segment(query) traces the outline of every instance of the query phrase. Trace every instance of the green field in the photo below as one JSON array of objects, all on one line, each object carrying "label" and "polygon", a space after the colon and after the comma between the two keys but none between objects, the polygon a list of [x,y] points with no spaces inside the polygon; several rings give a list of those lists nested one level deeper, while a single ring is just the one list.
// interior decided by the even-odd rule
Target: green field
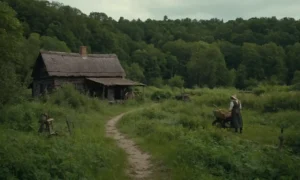
[{"label": "green field", "polygon": [[[116,146],[115,142],[105,136],[104,126],[107,120],[123,112],[136,111],[125,115],[118,125],[119,129],[129,137],[136,141],[141,149],[151,154],[154,166],[152,179],[275,179],[299,179],[300,157],[299,111],[300,105],[299,92],[290,91],[288,87],[258,88],[251,93],[240,92],[234,89],[209,89],[205,88],[185,89],[185,93],[189,94],[191,101],[187,102],[179,101],[174,99],[182,90],[165,87],[161,89],[150,87],[146,88],[144,100],[131,100],[123,104],[117,104],[111,105],[107,102],[81,94],[68,85],[52,94],[36,99],[25,99],[18,104],[12,104],[1,109],[0,162],[0,179],[131,179],[125,174],[125,170],[128,166],[125,152]],[[230,94],[237,94],[243,105],[242,113],[244,122],[244,134],[236,134],[230,129],[223,129],[210,125],[214,119],[212,111],[216,108],[228,108]],[[48,112],[50,116],[54,118],[54,129],[59,135],[50,137],[46,134],[37,134],[39,116],[44,112]],[[278,149],[280,130],[284,126],[284,146],[282,150]],[[70,134],[67,129],[66,120],[71,120],[74,124]]]},{"label": "green field", "polygon": [[[1,133],[0,138],[0,179],[21,179],[26,180],[41,179],[45,180],[62,179],[127,179],[124,170],[126,165],[125,152],[118,148],[113,140],[105,137],[104,125],[108,119],[121,113],[138,106],[136,102],[128,102],[123,105],[110,105],[106,102],[102,102],[98,99],[92,98],[82,95],[71,87],[67,86],[51,95],[38,100],[25,101],[17,105],[6,106],[5,108],[1,109],[0,126]],[[48,133],[38,134],[38,120],[42,112],[48,112],[50,116],[54,118],[54,130],[59,134],[56,136],[48,137]],[[74,122],[74,129],[71,125],[71,134],[69,134],[67,127],[66,120]]]},{"label": "green field", "polygon": [[[300,146],[299,121],[300,114],[299,110],[300,106],[299,92],[290,92],[286,88],[282,87],[276,90],[274,86],[273,91],[266,92],[259,95],[247,93],[242,93],[235,90],[221,89],[203,89],[187,90],[187,93],[191,94],[191,102],[185,102],[167,99],[157,106],[127,115],[123,119],[119,124],[121,131],[127,134],[138,142],[142,149],[153,154],[153,160],[156,165],[155,173],[155,179],[299,179],[300,158],[299,153]],[[242,102],[243,106],[242,112],[244,124],[244,130],[243,134],[237,134],[230,130],[226,130],[214,127],[211,124],[214,119],[212,111],[215,109],[214,105],[227,109],[229,105],[229,98],[232,93],[236,93]],[[284,127],[284,148],[280,151],[278,148],[280,131],[280,127]]]},{"label": "green field", "polygon": [[[228,2],[215,1],[209,9],[208,3],[184,2],[168,3],[161,1],[154,3],[125,2],[136,11],[115,7],[120,4],[115,1],[107,5],[115,9],[119,13],[109,14],[102,1],[92,2],[84,1],[85,6],[72,7],[73,1],[63,5],[66,0],[0,0],[0,176],[0,180],[62,180],[127,180],[131,179],[125,172],[140,175],[131,165],[131,161],[143,171],[148,171],[148,161],[141,166],[126,154],[142,154],[137,147],[150,154],[153,165],[153,173],[150,178],[157,180],[245,180],[300,180],[300,172],[300,20],[292,17],[276,17],[276,12],[269,17],[258,17],[253,15],[272,11],[258,7],[251,13],[249,19],[243,19],[241,14],[228,21],[224,17],[208,19],[195,19],[199,12],[215,11],[207,14],[213,17],[226,7],[235,8]],[[81,94],[69,85],[56,89],[52,93],[33,98],[30,89],[38,83],[42,90],[48,82],[47,88],[58,87],[57,79],[61,82],[68,80],[79,88],[84,84],[78,83],[76,79],[96,78],[93,74],[100,74],[112,78],[120,78],[120,73],[127,79],[145,84],[145,95],[121,104],[111,104],[106,100]],[[242,114],[244,123],[243,134],[234,133],[232,129],[222,129],[211,125],[214,120],[213,111],[217,108],[228,109],[231,94],[236,94],[243,104]],[[87,47],[87,59],[103,58],[103,65],[90,64],[100,70],[89,68],[88,63],[81,61],[79,65],[68,56],[70,63],[63,62],[66,72],[62,71],[57,59],[51,56],[42,57],[53,61],[52,69],[45,62],[39,71],[35,65],[41,51],[54,51],[64,56],[65,53],[78,53],[82,46]],[[114,140],[105,136],[105,125],[111,118],[129,111],[117,124],[122,134]],[[54,129],[58,135],[38,134],[40,115],[46,112],[54,119]],[[167,17],[171,9],[182,12],[187,11],[190,17],[185,17],[180,12],[182,19],[172,19]],[[118,70],[119,64],[110,65],[107,54],[115,54],[123,69]],[[129,140],[127,151],[120,148],[120,139],[126,140],[131,137],[138,145]],[[175,99],[183,92],[188,94],[192,101],[185,102]],[[101,8],[101,12],[84,13],[83,9],[88,6]],[[271,5],[281,11],[288,3],[273,1]],[[146,17],[150,12],[149,7],[164,19],[153,19]],[[281,128],[283,128],[283,148],[278,148]],[[130,21],[123,10],[131,14],[141,13],[144,19],[138,14]],[[74,123],[69,133],[66,121]],[[242,2],[250,7],[255,4]],[[113,19],[112,16],[118,15],[120,19]],[[60,75],[52,79],[55,72]],[[83,88],[88,91],[95,89]]]}]

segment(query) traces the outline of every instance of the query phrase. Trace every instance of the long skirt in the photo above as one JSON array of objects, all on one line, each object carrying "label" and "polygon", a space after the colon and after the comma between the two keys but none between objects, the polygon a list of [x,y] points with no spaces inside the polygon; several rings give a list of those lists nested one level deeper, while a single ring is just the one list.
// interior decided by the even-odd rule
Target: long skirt
[{"label": "long skirt", "polygon": [[232,114],[232,127],[234,128],[238,128],[238,129],[243,127],[243,122],[242,117],[240,113],[236,114]]}]

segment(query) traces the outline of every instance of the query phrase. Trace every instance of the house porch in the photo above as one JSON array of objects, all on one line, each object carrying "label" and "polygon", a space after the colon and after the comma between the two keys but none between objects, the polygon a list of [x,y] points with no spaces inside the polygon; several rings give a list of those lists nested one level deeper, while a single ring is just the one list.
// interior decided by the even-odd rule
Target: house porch
[{"label": "house porch", "polygon": [[100,97],[103,99],[107,99],[110,101],[119,100],[123,100],[125,99],[125,95],[129,90],[130,87],[135,86],[144,86],[144,84],[138,83],[127,79],[121,78],[87,78],[86,81],[86,86],[90,94],[94,96]]}]

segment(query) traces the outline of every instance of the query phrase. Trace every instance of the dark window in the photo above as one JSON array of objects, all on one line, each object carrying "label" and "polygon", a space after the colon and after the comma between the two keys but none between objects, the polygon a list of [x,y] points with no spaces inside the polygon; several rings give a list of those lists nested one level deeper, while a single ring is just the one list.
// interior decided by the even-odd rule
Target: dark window
[{"label": "dark window", "polygon": [[42,84],[40,84],[40,93],[42,94],[44,91],[44,85]]}]

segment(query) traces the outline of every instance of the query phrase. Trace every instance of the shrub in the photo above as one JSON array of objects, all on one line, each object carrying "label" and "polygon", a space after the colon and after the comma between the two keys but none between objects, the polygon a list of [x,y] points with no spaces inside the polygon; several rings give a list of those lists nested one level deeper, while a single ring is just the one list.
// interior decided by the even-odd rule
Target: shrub
[{"label": "shrub", "polygon": [[[217,177],[222,177],[222,179],[248,179],[253,179],[258,178],[267,179],[272,178],[270,179],[291,178],[295,178],[299,176],[296,170],[299,166],[299,164],[295,164],[297,160],[289,157],[285,154],[279,155],[276,154],[277,152],[271,149],[267,149],[251,142],[245,142],[242,144],[237,141],[239,140],[235,138],[229,139],[225,138],[220,134],[205,131],[200,134],[195,133],[182,137],[179,144],[176,149],[176,158],[174,164],[175,167],[180,166],[184,166],[191,169],[195,172],[204,170]],[[200,176],[196,173],[191,174],[185,174],[191,179],[195,179]],[[289,168],[285,168],[285,163],[289,164]],[[281,159],[287,162],[279,161]],[[281,173],[275,173],[280,170]]]},{"label": "shrub", "polygon": [[200,126],[200,121],[198,119],[190,117],[185,115],[181,115],[180,118],[179,122],[182,126],[186,128],[195,130],[196,129]]},{"label": "shrub", "polygon": [[295,84],[291,86],[291,90],[300,91],[300,83],[296,83],[298,84]]},{"label": "shrub", "polygon": [[267,90],[265,87],[260,86],[258,87],[252,89],[252,90],[254,94],[258,96],[268,91]]},{"label": "shrub", "polygon": [[160,109],[154,108],[150,108],[148,109],[147,109],[141,112],[141,116],[145,118],[145,119],[152,120],[157,120],[162,119],[167,117],[167,114],[165,112],[158,110]]},{"label": "shrub", "polygon": [[37,123],[38,119],[38,115],[35,108],[33,110],[31,104],[27,103],[25,104],[21,104],[14,106],[7,106],[0,111],[1,116],[0,117],[0,122],[5,124],[10,128],[15,129],[13,130],[28,131],[33,131],[34,129],[34,125]]},{"label": "shrub", "polygon": [[163,100],[168,99],[172,97],[172,93],[170,91],[166,91],[160,90],[159,91],[155,91],[151,96],[151,99],[154,100]]},{"label": "shrub", "polygon": [[292,148],[293,152],[300,155],[300,133],[296,131],[291,131],[289,132],[288,130],[288,134],[287,132],[286,137],[284,134],[285,144],[288,146]]},{"label": "shrub", "polygon": [[164,82],[162,78],[160,77],[156,77],[158,78],[152,78],[150,79],[150,83],[148,83],[156,87],[162,87],[163,86],[163,82]]},{"label": "shrub", "polygon": [[274,93],[269,93],[269,95],[267,95],[264,104],[264,108],[265,112],[276,112],[280,110],[285,110],[289,109],[294,110],[300,110],[300,93],[296,92],[287,92],[289,93],[281,92],[278,92]]},{"label": "shrub", "polygon": [[182,77],[177,75],[175,75],[175,76],[168,80],[168,84],[172,87],[176,87],[180,88],[183,87],[184,83],[184,81]]},{"label": "shrub", "polygon": [[0,148],[0,179],[50,179],[98,179],[95,175],[100,172],[103,178],[106,170],[112,170],[116,167],[113,163],[114,158],[117,158],[115,149],[105,143],[100,139],[93,143],[87,141],[83,142],[77,141],[75,138],[71,139],[60,137],[56,139],[45,139],[42,137],[38,137],[32,134],[26,134],[15,131],[5,130],[0,136],[0,146],[5,148]]},{"label": "shrub", "polygon": [[56,90],[51,94],[49,95],[47,102],[51,104],[68,107],[70,107],[78,110],[82,110],[86,111],[93,110],[99,111],[102,107],[100,99],[99,99],[95,97],[90,97],[77,91],[72,84],[65,84],[60,88]]},{"label": "shrub", "polygon": [[59,89],[50,95],[50,102],[54,104],[61,105],[68,105],[72,107],[73,108],[77,109],[83,106],[87,105],[87,97],[84,97],[84,95],[80,94],[80,92],[76,90],[72,84],[65,84]]}]

